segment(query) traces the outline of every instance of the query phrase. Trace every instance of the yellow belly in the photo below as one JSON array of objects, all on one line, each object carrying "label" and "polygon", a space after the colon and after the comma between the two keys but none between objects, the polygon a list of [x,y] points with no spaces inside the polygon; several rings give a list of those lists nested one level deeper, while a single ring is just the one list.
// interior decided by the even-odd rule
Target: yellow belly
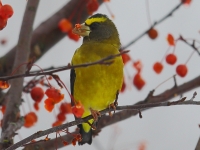
[{"label": "yellow belly", "polygon": [[[121,89],[123,78],[123,65],[122,58],[120,57],[116,57],[111,65],[97,65],[86,67],[80,68],[76,68],[75,71],[76,76],[74,84],[74,100],[79,101],[83,104],[85,111],[84,115],[81,117],[84,117],[90,114],[89,108],[90,109],[91,108],[95,110],[101,110],[106,108],[110,105],[109,104],[113,103],[116,97],[117,92]],[[101,59],[106,57],[107,56],[120,53],[119,52],[117,47],[112,46],[114,45],[97,43],[98,44],[85,44],[80,47],[75,53],[72,59],[72,64],[74,65],[93,62]]]}]

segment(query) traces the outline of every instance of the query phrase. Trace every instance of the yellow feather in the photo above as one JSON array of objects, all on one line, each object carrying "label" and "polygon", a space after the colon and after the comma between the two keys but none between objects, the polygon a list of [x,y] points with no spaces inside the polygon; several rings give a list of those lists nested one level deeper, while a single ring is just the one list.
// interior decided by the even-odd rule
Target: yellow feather
[{"label": "yellow feather", "polygon": [[[74,99],[81,102],[84,106],[85,112],[82,117],[90,115],[90,108],[98,111],[107,108],[110,104],[114,102],[117,93],[121,88],[123,80],[123,62],[121,56],[115,58],[113,63],[110,65],[97,65],[86,67],[80,68],[76,68],[75,71],[76,76],[74,84]],[[72,59],[72,64],[74,65],[93,62],[114,54],[118,54],[119,52],[118,48],[113,45],[106,43],[99,42],[93,43],[88,42],[83,44],[75,53]],[[83,124],[83,128],[87,133],[90,129],[90,126],[87,124]],[[90,123],[94,122],[90,119]]]},{"label": "yellow feather", "polygon": [[99,17],[101,18],[88,18],[85,22],[88,26],[92,24],[94,22],[104,22],[108,19],[104,17]]}]

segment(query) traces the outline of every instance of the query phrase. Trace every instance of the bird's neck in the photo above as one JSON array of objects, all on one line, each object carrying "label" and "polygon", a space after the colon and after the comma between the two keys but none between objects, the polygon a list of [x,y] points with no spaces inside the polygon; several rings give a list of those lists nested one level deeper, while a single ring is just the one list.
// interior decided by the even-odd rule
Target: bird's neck
[{"label": "bird's neck", "polygon": [[114,35],[112,36],[107,39],[91,39],[88,37],[84,37],[83,39],[83,43],[90,43],[94,42],[97,43],[95,42],[100,43],[104,43],[113,45],[118,48],[120,48],[121,45],[120,40],[118,35]]}]

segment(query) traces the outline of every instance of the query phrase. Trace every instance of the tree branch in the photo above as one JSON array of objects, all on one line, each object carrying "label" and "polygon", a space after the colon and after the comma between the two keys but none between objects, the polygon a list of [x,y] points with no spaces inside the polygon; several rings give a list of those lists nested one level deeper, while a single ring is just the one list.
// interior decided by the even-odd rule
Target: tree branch
[{"label": "tree branch", "polygon": [[[172,98],[174,98],[174,95],[180,95],[184,93],[185,92],[187,92],[200,86],[200,76],[197,77],[181,85],[177,86],[175,81],[175,86],[174,86],[170,89],[169,89],[158,95],[153,96],[154,90],[150,91],[146,98],[144,100],[140,101],[133,105],[147,104],[150,103],[155,103],[164,102],[169,100]],[[98,127],[94,132],[95,135],[97,135],[100,131],[103,128],[112,124],[122,121],[138,114],[138,110],[124,110],[114,114],[112,117],[108,116],[102,116],[101,118],[98,122]],[[52,140],[44,142],[28,145],[27,144],[28,148],[33,148],[33,150],[36,145],[40,145],[39,146],[44,148],[48,147],[47,150],[50,146],[51,148],[54,146],[54,142],[50,142],[53,140],[55,140],[56,139],[52,139]],[[74,138],[69,135],[66,135],[62,138],[65,138],[66,141],[70,143],[72,140]],[[62,142],[58,142],[57,146],[59,147],[63,147],[64,146]],[[148,110],[147,108],[141,111]],[[32,149],[28,149],[28,150],[32,150]],[[76,131],[74,134],[77,133]]]},{"label": "tree branch", "polygon": [[[78,0],[72,0],[69,2],[53,15],[42,23],[33,31],[31,41],[31,50],[29,58],[33,58],[33,56],[37,60],[40,58],[52,47],[64,37],[66,36],[66,34],[61,32],[59,28],[58,27],[58,22],[62,19],[64,18],[68,18],[73,14],[71,13],[75,12],[73,17],[71,21],[73,25],[74,24],[78,22],[76,21],[83,22],[89,16],[88,12],[86,8],[87,3],[82,3],[81,8],[81,13],[77,8],[82,1]],[[14,63],[14,60],[16,52],[17,46],[14,46],[7,54],[0,58],[0,62],[1,66],[0,71],[0,76],[5,76],[10,74]],[[100,6],[103,2],[103,0],[98,0]],[[40,51],[40,54],[37,53],[36,49]],[[77,20],[77,18],[79,19],[81,20]]]},{"label": "tree branch", "polygon": [[[1,140],[1,145],[3,149],[7,148],[8,147],[13,143],[13,139],[12,139],[15,134],[16,130],[20,128],[20,126],[16,127],[18,128],[13,128],[13,124],[15,124],[19,119],[19,106],[21,102],[21,95],[23,87],[23,78],[21,78],[11,81],[11,89],[10,87],[9,93],[6,98],[6,110],[3,119],[2,129]],[[30,44],[32,29],[32,27],[34,20],[39,0],[29,0],[27,4],[23,19],[17,47],[16,46],[16,51],[13,68],[14,68],[27,61],[30,51]],[[17,70],[17,74],[21,74],[25,72],[25,65]],[[19,125],[23,125],[22,121]]]},{"label": "tree branch", "polygon": [[[177,87],[174,87],[169,90],[168,90],[161,94],[156,96],[152,96],[152,91],[147,97],[144,101],[139,102],[134,105],[124,106],[119,106],[115,108],[118,110],[124,110],[119,112],[118,112],[113,115],[112,119],[111,120],[110,116],[105,116],[101,118],[98,124],[98,130],[94,131],[98,133],[99,129],[100,129],[111,124],[121,121],[130,117],[134,115],[138,114],[139,110],[145,110],[150,108],[163,106],[182,105],[200,105],[200,101],[193,101],[193,98],[192,99],[185,101],[185,97],[180,100],[173,102],[162,102],[169,100],[173,96],[176,94],[180,94],[183,92],[187,92],[184,90],[191,90],[191,86],[192,82],[191,81],[189,82],[184,84]],[[13,145],[6,150],[10,150],[15,149],[29,142],[34,139],[38,138],[51,133],[66,129],[69,127],[80,124],[89,120],[93,118],[91,115],[84,118],[80,118],[75,121],[70,122],[59,126],[55,127],[42,131],[36,133]],[[106,109],[99,112],[103,115],[109,112],[109,111],[113,111],[113,109]],[[198,82],[200,82],[200,75],[196,80],[198,79]],[[198,86],[200,86],[200,83],[198,83]]]},{"label": "tree branch", "polygon": [[0,77],[0,80],[7,80],[5,81],[12,79],[20,78],[24,77],[28,77],[42,75],[52,75],[53,73],[72,69],[76,68],[85,67],[86,67],[99,64],[104,65],[108,65],[112,64],[114,58],[119,56],[125,53],[127,53],[130,51],[128,50],[124,51],[120,51],[120,53],[118,54],[108,56],[102,59],[98,60],[94,62],[82,64],[76,65],[71,66],[71,65],[66,66],[56,69],[55,69],[48,71],[40,72],[42,71],[37,71],[31,72],[27,74],[27,73],[15,75],[10,76]]},{"label": "tree branch", "polygon": [[142,33],[137,37],[130,42],[124,46],[121,47],[121,50],[125,50],[126,49],[133,44],[143,37],[143,36],[147,34],[150,29],[155,27],[157,25],[161,23],[168,18],[172,16],[174,12],[180,8],[180,6],[184,5],[183,4],[181,1],[179,4],[172,9],[169,13],[164,16],[159,20],[154,23],[151,27]]}]

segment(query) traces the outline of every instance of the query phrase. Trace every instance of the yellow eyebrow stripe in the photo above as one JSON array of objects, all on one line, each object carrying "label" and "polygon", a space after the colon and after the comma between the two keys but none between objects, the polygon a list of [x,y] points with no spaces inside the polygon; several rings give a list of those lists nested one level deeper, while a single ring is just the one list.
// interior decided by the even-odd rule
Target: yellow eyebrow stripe
[{"label": "yellow eyebrow stripe", "polygon": [[103,22],[107,20],[107,18],[102,17],[100,18],[90,18],[85,21],[86,24],[89,25],[90,25],[94,22]]}]

